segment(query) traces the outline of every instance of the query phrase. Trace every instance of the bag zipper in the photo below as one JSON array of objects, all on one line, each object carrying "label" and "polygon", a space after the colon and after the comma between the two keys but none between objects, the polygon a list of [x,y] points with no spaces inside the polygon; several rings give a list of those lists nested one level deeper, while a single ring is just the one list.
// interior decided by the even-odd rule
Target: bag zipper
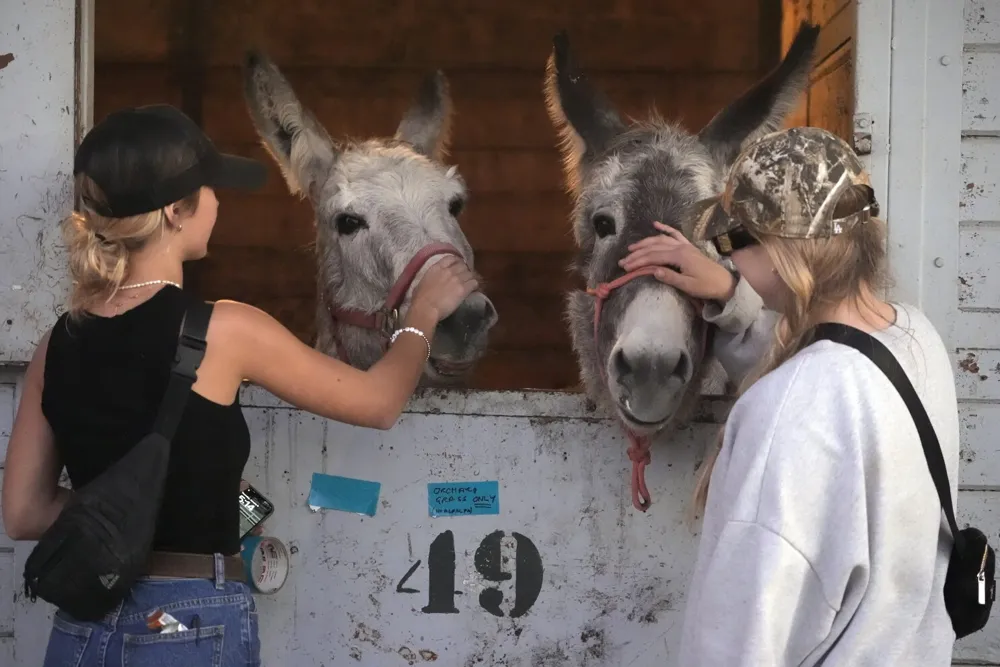
[{"label": "bag zipper", "polygon": [[977,575],[978,585],[978,604],[982,605],[986,605],[986,593],[985,568],[989,547],[988,542],[984,547],[984,551],[980,569]]}]

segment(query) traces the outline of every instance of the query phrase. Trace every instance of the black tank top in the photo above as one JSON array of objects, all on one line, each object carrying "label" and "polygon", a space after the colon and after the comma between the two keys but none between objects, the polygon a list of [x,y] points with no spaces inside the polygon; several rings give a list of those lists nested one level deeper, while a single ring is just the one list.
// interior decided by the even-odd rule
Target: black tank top
[{"label": "black tank top", "polygon": [[[56,448],[74,488],[83,487],[121,457],[151,429],[167,384],[182,318],[189,295],[172,286],[165,286],[147,301],[115,317],[86,316],[73,322],[63,314],[53,328],[47,350],[42,401],[43,412],[54,432]],[[249,431],[238,400],[225,407],[192,391],[174,437],[154,546],[157,550],[233,554],[239,553],[239,485],[250,447]]]}]

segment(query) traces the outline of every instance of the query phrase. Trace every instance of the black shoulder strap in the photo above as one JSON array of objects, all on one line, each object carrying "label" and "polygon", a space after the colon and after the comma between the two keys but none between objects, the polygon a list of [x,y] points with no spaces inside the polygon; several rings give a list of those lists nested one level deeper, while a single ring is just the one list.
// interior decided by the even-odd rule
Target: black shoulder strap
[{"label": "black shoulder strap", "polygon": [[152,430],[170,441],[173,437],[187,401],[189,392],[197,377],[197,370],[204,356],[207,345],[207,331],[214,304],[202,301],[193,301],[188,306],[182,321],[177,348],[169,382]]},{"label": "black shoulder strap", "polygon": [[852,347],[867,357],[878,366],[896,388],[907,407],[916,425],[930,473],[957,547],[961,552],[964,548],[963,539],[956,522],[947,471],[941,448],[932,424],[916,392],[904,371],[890,350],[874,337],[856,328],[838,323],[823,323],[816,326],[813,341],[826,339]]}]

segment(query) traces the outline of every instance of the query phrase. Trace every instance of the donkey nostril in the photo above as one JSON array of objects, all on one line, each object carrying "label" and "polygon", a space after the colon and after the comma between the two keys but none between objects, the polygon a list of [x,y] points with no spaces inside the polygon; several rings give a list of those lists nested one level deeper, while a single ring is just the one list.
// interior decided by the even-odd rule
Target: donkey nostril
[{"label": "donkey nostril", "polygon": [[686,353],[681,352],[672,374],[672,375],[677,376],[683,379],[687,378],[690,371],[691,365],[690,359]]},{"label": "donkey nostril", "polygon": [[615,370],[618,377],[624,377],[632,372],[632,368],[627,358],[623,349],[620,349],[615,352],[613,360]]},{"label": "donkey nostril", "polygon": [[484,306],[484,320],[491,326],[498,321],[498,316],[494,307],[490,301],[486,299]]}]

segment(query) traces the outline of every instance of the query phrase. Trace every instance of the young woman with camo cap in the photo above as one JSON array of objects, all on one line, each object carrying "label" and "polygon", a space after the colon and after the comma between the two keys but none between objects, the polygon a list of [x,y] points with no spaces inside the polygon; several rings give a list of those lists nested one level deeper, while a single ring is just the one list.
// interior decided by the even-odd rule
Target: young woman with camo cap
[{"label": "young woman with camo cap", "polygon": [[950,665],[955,636],[942,593],[952,541],[913,420],[898,392],[879,368],[856,349],[830,340],[813,340],[813,326],[828,322],[845,324],[872,335],[889,349],[912,383],[929,416],[943,451],[952,498],[957,494],[959,437],[956,394],[950,357],[935,327],[915,306],[882,300],[887,283],[885,231],[866,172],[847,143],[819,128],[794,128],[768,135],[746,148],[730,169],[723,194],[693,226],[692,240],[711,243],[736,266],[732,274],[667,226],[657,226],[665,234],[639,242],[622,264],[625,270],[659,265],[658,279],[710,302],[703,315],[718,326],[716,352],[731,378],[743,382],[720,439],[699,472],[695,505],[703,514],[703,529],[688,598],[679,665],[704,665]]}]

